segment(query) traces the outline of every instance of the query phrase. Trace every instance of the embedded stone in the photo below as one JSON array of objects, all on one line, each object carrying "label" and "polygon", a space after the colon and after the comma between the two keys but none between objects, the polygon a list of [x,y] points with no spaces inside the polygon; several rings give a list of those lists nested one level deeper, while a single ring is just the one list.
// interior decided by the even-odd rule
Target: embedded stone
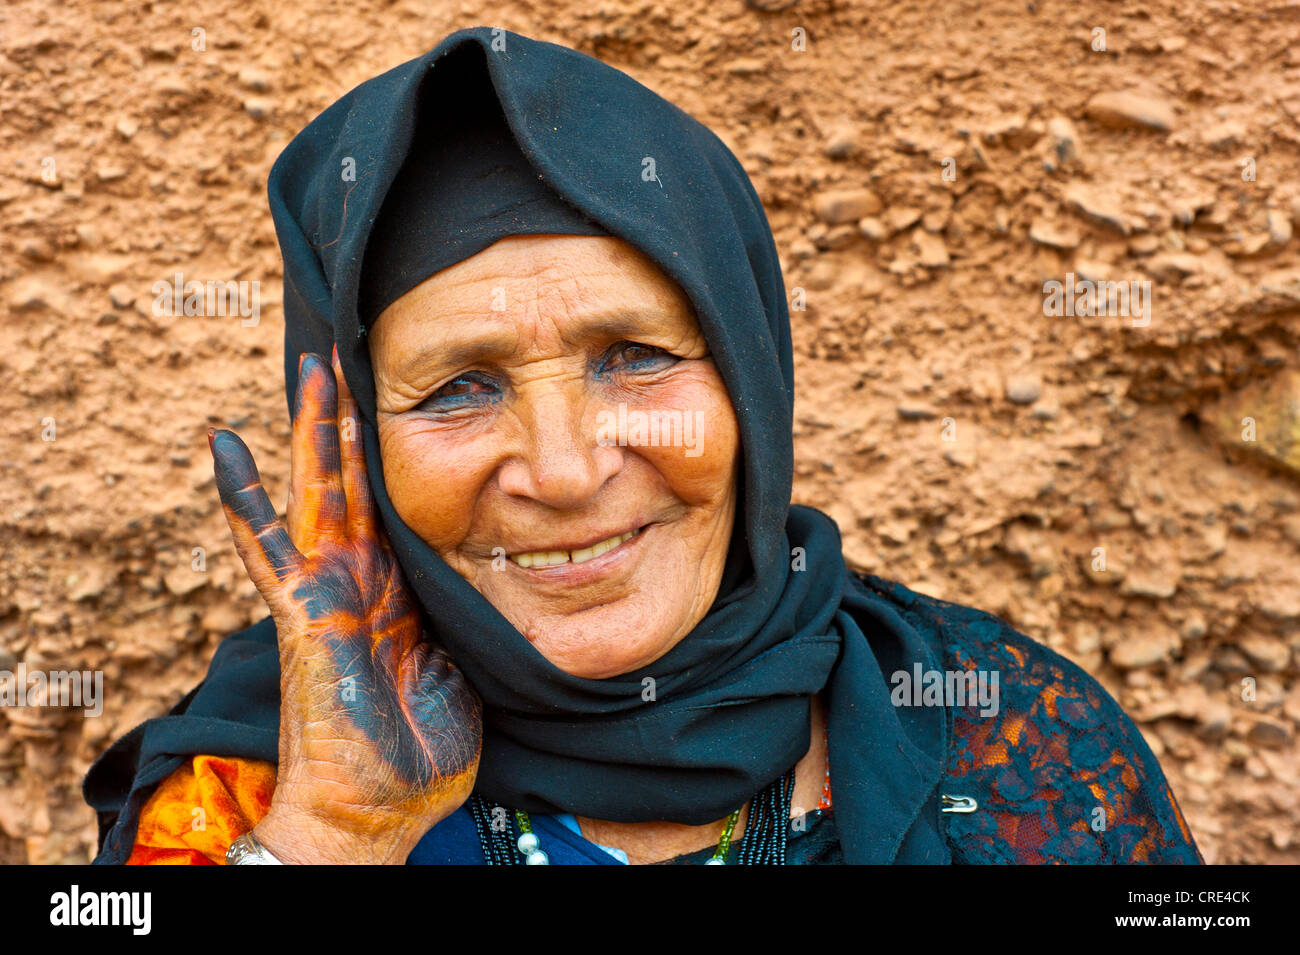
[{"label": "embedded stone", "polygon": [[878,196],[869,190],[834,190],[820,193],[813,200],[814,215],[821,221],[829,225],[839,225],[857,222],[865,217],[875,215],[881,211],[882,205]]},{"label": "embedded stone", "polygon": [[1035,243],[1057,249],[1066,250],[1074,249],[1080,242],[1080,234],[1075,230],[1070,229],[1053,220],[1040,217],[1032,221],[1029,232],[1029,238]]},{"label": "embedded stone", "polygon": [[1037,401],[1041,394],[1042,386],[1041,378],[1038,373],[1031,370],[1013,373],[1007,377],[1004,388],[1006,399],[1014,404],[1029,405]]},{"label": "embedded stone", "polygon": [[1120,128],[1129,127],[1143,127],[1166,132],[1172,129],[1176,120],[1173,108],[1166,100],[1130,92],[1110,92],[1094,95],[1085,106],[1085,115],[1104,125]]},{"label": "embedded stone", "polygon": [[1167,660],[1173,648],[1173,643],[1166,634],[1133,632],[1126,635],[1109,650],[1109,658],[1112,664],[1123,669],[1130,669],[1150,666]]}]

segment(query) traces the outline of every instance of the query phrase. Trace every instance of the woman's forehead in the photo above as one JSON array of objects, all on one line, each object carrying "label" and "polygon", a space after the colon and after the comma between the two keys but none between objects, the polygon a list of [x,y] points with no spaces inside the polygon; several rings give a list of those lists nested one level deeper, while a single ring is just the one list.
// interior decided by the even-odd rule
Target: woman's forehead
[{"label": "woman's forehead", "polygon": [[514,235],[501,238],[483,250],[432,275],[445,286],[485,279],[504,279],[540,278],[553,281],[589,276],[602,277],[614,274],[643,279],[671,282],[646,255],[625,240],[613,236],[549,235]]},{"label": "woman's forehead", "polygon": [[476,255],[436,273],[395,301],[381,314],[372,331],[372,342],[397,341],[414,336],[458,337],[491,335],[493,326],[506,327],[533,316],[563,317],[584,337],[623,337],[671,325],[695,326],[691,305],[678,286],[641,252],[624,241],[610,237],[564,236],[522,236],[503,239]]}]

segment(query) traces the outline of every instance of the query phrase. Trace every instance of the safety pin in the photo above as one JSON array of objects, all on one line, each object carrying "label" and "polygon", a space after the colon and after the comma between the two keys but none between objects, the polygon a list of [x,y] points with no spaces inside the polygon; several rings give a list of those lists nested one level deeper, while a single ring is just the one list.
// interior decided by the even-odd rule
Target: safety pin
[{"label": "safety pin", "polygon": [[978,810],[978,803],[974,798],[967,796],[954,796],[942,794],[940,798],[941,802],[945,804],[941,811],[951,813],[970,813]]}]

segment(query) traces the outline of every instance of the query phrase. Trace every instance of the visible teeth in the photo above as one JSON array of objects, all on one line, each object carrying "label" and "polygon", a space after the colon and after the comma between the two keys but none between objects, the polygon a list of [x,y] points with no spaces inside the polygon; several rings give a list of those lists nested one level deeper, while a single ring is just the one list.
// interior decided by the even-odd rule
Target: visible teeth
[{"label": "visible teeth", "polygon": [[553,566],[569,562],[580,564],[600,556],[636,535],[636,531],[630,531],[595,544],[590,547],[572,551],[548,551],[524,553],[510,556],[515,563],[524,568]]}]

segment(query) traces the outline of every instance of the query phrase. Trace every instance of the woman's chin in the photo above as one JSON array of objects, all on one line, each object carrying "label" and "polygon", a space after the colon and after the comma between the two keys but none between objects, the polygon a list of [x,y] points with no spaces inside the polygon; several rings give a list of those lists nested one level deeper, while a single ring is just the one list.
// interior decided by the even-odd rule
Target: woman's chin
[{"label": "woman's chin", "polygon": [[633,597],[594,607],[588,610],[519,628],[538,652],[559,669],[574,676],[587,679],[603,679],[634,671],[651,663],[669,651],[679,638],[678,632],[665,631],[665,616],[638,612]]}]

